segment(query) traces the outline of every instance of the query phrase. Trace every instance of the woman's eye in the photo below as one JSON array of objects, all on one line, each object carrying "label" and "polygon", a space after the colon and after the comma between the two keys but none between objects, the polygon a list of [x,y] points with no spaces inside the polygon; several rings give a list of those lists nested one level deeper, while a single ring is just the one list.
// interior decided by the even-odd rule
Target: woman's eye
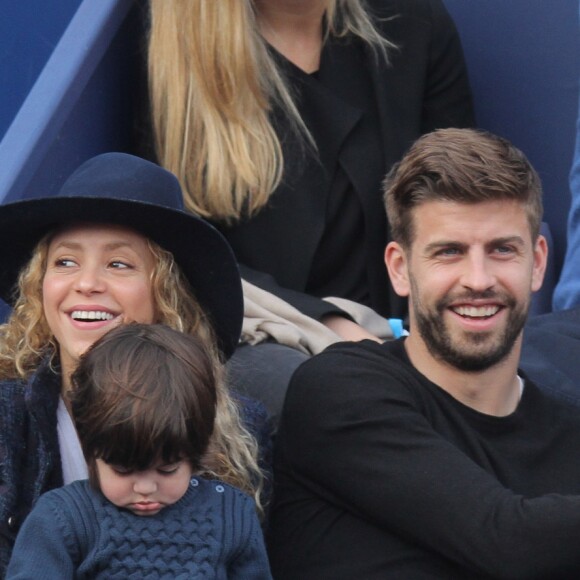
[{"label": "woman's eye", "polygon": [[72,259],[63,258],[62,258],[55,260],[55,265],[56,267],[60,267],[67,268],[72,267],[76,264],[75,263]]},{"label": "woman's eye", "polygon": [[125,262],[119,260],[115,260],[115,261],[110,262],[110,267],[116,269],[127,269],[132,268],[130,267],[132,266]]}]

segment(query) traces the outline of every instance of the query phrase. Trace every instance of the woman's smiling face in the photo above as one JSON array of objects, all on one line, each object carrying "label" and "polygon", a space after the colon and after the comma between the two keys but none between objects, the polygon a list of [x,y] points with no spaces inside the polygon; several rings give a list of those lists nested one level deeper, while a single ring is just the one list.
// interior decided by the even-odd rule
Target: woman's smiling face
[{"label": "woman's smiling face", "polygon": [[63,375],[67,376],[73,370],[80,355],[99,338],[115,325],[129,321],[152,323],[156,317],[152,294],[151,278],[154,267],[154,259],[145,237],[130,229],[122,226],[95,224],[83,224],[64,228],[55,234],[49,245],[46,269],[43,281],[43,309],[48,324],[58,344]]}]

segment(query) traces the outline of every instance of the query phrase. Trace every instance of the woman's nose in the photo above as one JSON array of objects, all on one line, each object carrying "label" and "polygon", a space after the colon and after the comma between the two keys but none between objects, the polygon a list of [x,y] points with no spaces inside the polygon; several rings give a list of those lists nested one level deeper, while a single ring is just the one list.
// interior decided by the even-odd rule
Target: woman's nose
[{"label": "woman's nose", "polygon": [[75,290],[85,294],[90,294],[103,291],[105,286],[103,278],[97,267],[89,266],[84,266],[77,274],[75,282]]}]

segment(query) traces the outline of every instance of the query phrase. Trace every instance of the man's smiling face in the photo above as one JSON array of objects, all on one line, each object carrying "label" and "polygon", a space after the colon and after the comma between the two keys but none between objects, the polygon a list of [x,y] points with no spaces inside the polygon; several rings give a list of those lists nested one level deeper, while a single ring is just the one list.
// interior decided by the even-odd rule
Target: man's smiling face
[{"label": "man's smiling face", "polygon": [[545,240],[541,237],[534,243],[525,209],[520,203],[506,200],[468,204],[446,201],[431,201],[421,204],[413,210],[414,239],[407,251],[400,250],[401,261],[398,266],[404,271],[402,294],[409,296],[410,308],[411,336],[423,342],[431,356],[455,368],[465,371],[480,371],[498,363],[508,356],[520,334],[526,319],[532,292],[541,286],[546,259]]}]

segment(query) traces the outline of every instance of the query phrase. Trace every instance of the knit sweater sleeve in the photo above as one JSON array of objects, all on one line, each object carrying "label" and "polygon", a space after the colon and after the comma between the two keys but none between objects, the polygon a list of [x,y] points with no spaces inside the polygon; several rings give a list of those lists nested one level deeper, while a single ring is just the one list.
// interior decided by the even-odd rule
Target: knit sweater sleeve
[{"label": "knit sweater sleeve", "polygon": [[74,533],[65,518],[63,510],[59,508],[59,503],[53,491],[41,497],[23,524],[19,532],[8,568],[6,578],[11,579],[62,580],[74,578],[79,556],[77,543],[74,538]]},{"label": "knit sweater sleeve", "polygon": [[257,515],[255,504],[252,499],[236,489],[231,495],[229,505],[239,504],[237,508],[226,508],[226,514],[235,514],[229,527],[230,531],[238,536],[235,542],[238,548],[228,568],[228,578],[244,580],[271,580],[271,574],[262,531]]},{"label": "knit sweater sleeve", "polygon": [[512,492],[437,432],[424,414],[421,404],[406,386],[419,379],[414,373],[388,353],[388,346],[365,343],[357,345],[344,343],[331,348],[307,362],[295,372],[287,395],[279,440],[280,467],[316,495],[357,515],[373,525],[434,552],[478,574],[499,578],[525,578],[548,577],[555,571],[580,571],[578,539],[580,532],[580,496],[549,494],[529,499]]},{"label": "knit sweater sleeve", "polygon": [[[421,103],[422,107],[420,133],[427,133],[439,128],[450,127],[473,127],[475,123],[475,115],[470,85],[461,41],[455,24],[442,0],[367,0],[371,10],[377,16],[376,20],[385,37],[396,44],[399,48],[391,51],[391,59],[395,67],[417,66],[426,56],[424,76],[424,90]],[[403,60],[399,62],[399,50]]]}]

